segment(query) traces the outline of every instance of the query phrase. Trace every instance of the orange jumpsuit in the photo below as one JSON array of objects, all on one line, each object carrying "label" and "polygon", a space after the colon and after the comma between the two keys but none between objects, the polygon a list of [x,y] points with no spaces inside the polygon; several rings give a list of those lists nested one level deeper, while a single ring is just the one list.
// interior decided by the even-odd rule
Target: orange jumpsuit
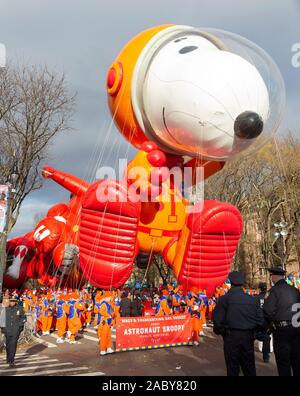
[{"label": "orange jumpsuit", "polygon": [[47,298],[43,298],[41,306],[42,308],[41,316],[42,330],[43,333],[50,333],[53,318],[52,317],[51,306]]},{"label": "orange jumpsuit", "polygon": [[94,327],[97,327],[100,323],[100,314],[99,310],[102,297],[102,293],[98,291],[95,297],[94,312]]},{"label": "orange jumpsuit", "polygon": [[189,312],[191,316],[192,334],[192,341],[195,342],[199,342],[199,332],[202,331],[203,327],[201,313],[201,308],[196,301],[194,297],[192,297],[191,300],[191,304],[189,308]]},{"label": "orange jumpsuit", "polygon": [[81,322],[79,316],[79,312],[83,310],[84,308],[84,304],[76,300],[70,300],[69,303],[68,311],[69,315],[68,319],[68,323],[69,341],[72,343],[76,342],[75,341],[76,336],[81,327]]},{"label": "orange jumpsuit", "polygon": [[36,326],[35,331],[37,334],[39,330],[42,330],[41,312],[41,306],[40,302],[36,299],[34,303],[33,312],[35,313],[36,319]]},{"label": "orange jumpsuit", "polygon": [[24,303],[24,311],[26,314],[30,312],[33,307],[33,302],[31,298],[29,297],[25,297],[23,301]]},{"label": "orange jumpsuit", "polygon": [[175,313],[180,311],[180,303],[181,301],[180,296],[177,292],[175,295],[174,293],[172,300],[173,312]]},{"label": "orange jumpsuit", "polygon": [[107,349],[112,348],[112,344],[111,329],[113,317],[112,316],[113,312],[113,308],[112,307],[108,302],[104,301],[100,304],[99,312],[100,316],[100,323],[98,327],[98,335],[100,342],[100,351],[105,353]]},{"label": "orange jumpsuit", "polygon": [[116,292],[113,298],[113,307],[114,317],[114,321],[116,321],[116,319],[120,317],[120,301],[121,303],[120,293]]},{"label": "orange jumpsuit", "polygon": [[66,302],[62,300],[59,300],[57,304],[57,317],[56,324],[57,334],[59,338],[62,338],[63,337],[66,330],[67,324],[67,314],[66,316],[67,311]]},{"label": "orange jumpsuit", "polygon": [[171,310],[168,304],[168,300],[167,302],[168,297],[165,295],[164,295],[158,304],[156,308],[155,315],[156,316],[158,317],[171,315]]},{"label": "orange jumpsuit", "polygon": [[88,295],[85,301],[86,306],[85,315],[85,325],[90,327],[92,319],[93,305],[92,299],[91,295]]},{"label": "orange jumpsuit", "polygon": [[[199,309],[201,316],[201,327],[206,323],[206,314],[207,308],[203,300],[201,298],[200,302],[200,306]],[[201,330],[199,331],[202,331],[202,328],[201,328]]]}]

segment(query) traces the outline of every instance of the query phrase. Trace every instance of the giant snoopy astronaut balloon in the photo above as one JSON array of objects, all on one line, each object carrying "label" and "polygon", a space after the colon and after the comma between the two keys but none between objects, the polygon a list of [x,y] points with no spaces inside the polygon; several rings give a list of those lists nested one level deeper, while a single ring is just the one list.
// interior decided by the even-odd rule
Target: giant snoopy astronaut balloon
[{"label": "giant snoopy astronaut balloon", "polygon": [[[197,175],[202,174],[205,179],[222,169],[226,162],[237,156],[242,157],[255,151],[271,138],[279,126],[284,106],[284,85],[278,68],[269,56],[253,43],[232,33],[214,29],[197,29],[188,26],[164,25],[144,31],[131,40],[122,50],[107,72],[108,103],[115,123],[124,137],[139,150],[136,156],[129,164],[122,180],[104,179],[90,184],[78,178],[50,167],[43,168],[43,176],[53,180],[71,192],[72,197],[69,203],[55,205],[33,230],[24,236],[9,241],[7,248],[12,260],[5,276],[6,287],[19,287],[26,278],[32,277],[47,285],[89,283],[104,289],[120,286],[126,282],[141,257],[150,263],[152,255],[160,253],[186,291],[190,288],[207,289],[208,294],[227,277],[242,231],[242,218],[237,208],[230,204],[211,200],[201,200],[191,205],[183,195],[182,183],[185,189],[198,182]],[[184,174],[190,174],[187,182]]]}]

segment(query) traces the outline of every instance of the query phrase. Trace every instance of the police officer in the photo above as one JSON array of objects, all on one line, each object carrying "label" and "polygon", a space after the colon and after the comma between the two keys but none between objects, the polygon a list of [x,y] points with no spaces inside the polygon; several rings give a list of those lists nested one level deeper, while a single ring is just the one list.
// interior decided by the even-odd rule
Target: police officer
[{"label": "police officer", "polygon": [[257,299],[245,293],[242,287],[245,282],[245,273],[234,271],[229,274],[229,279],[232,286],[228,293],[219,298],[213,314],[213,322],[215,334],[223,336],[224,344],[224,353],[228,376],[238,376],[241,369],[245,376],[256,376],[255,357],[254,350],[255,330],[259,327],[263,325],[263,313],[260,307]]},{"label": "police officer", "polygon": [[296,315],[296,310],[299,310],[300,294],[296,288],[288,284],[285,280],[285,270],[280,267],[276,267],[268,269],[271,275],[271,279],[273,286],[266,297],[263,309],[266,319],[273,329],[274,346],[274,350],[277,366],[279,376],[292,376],[300,376],[300,323],[293,319]]},{"label": "police officer", "polygon": [[[267,324],[258,332],[257,337],[260,342],[262,342],[262,346],[263,362],[268,363],[270,359],[270,347],[271,337],[269,333]],[[258,286],[259,292],[257,296],[261,309],[263,309],[264,304],[266,295],[267,293],[267,283],[263,282],[260,282]]]},{"label": "police officer", "polygon": [[143,306],[139,291],[135,291],[133,296],[133,300],[131,301],[130,308],[131,316],[133,317],[137,317],[142,316],[142,312]]},{"label": "police officer", "polygon": [[131,294],[125,292],[123,298],[121,299],[120,306],[120,312],[122,317],[130,317],[131,313]]},{"label": "police officer", "polygon": [[1,331],[5,334],[6,342],[6,346],[7,362],[9,365],[9,367],[15,367],[14,361],[17,348],[18,339],[24,327],[26,321],[26,317],[24,312],[23,307],[17,304],[20,301],[15,297],[11,297],[9,300],[9,306],[5,308],[5,327]]}]

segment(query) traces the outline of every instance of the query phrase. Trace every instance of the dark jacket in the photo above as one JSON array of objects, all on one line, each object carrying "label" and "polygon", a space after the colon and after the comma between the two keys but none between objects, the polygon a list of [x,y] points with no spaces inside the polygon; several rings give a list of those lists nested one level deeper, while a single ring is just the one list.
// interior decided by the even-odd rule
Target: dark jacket
[{"label": "dark jacket", "polygon": [[5,308],[5,327],[3,331],[8,335],[12,336],[17,335],[23,330],[25,322],[26,322],[26,316],[24,312],[23,307],[19,305],[17,305],[13,307],[9,307]]},{"label": "dark jacket", "polygon": [[131,302],[129,298],[127,297],[126,297],[122,299],[120,303],[120,309],[121,317],[129,317],[131,314]]},{"label": "dark jacket", "polygon": [[226,295],[220,297],[213,312],[213,316],[214,332],[217,334],[223,334],[227,329],[248,330],[255,330],[263,325],[264,320],[263,316],[263,312],[260,307],[258,299],[246,294],[241,287],[232,287]]},{"label": "dark jacket", "polygon": [[295,287],[288,285],[284,279],[277,282],[270,290],[266,297],[263,308],[264,313],[267,320],[269,322],[291,321],[293,316],[296,312],[292,310],[293,305],[300,302],[300,293]]},{"label": "dark jacket", "polygon": [[143,305],[140,297],[134,297],[133,301],[131,303],[131,316],[135,317],[140,316],[142,316],[142,313]]}]

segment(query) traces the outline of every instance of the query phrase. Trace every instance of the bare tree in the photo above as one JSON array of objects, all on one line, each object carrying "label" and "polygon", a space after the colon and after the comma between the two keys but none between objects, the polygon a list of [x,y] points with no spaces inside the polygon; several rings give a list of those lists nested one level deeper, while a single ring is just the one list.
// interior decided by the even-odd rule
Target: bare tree
[{"label": "bare tree", "polygon": [[168,284],[170,275],[171,275],[170,267],[166,265],[162,257],[157,255],[154,255],[153,258],[153,262],[163,282],[164,287],[165,286]]},{"label": "bare tree", "polygon": [[47,149],[57,134],[69,129],[70,120],[73,113],[75,95],[69,92],[65,77],[49,70],[47,66],[30,66],[26,65],[18,66],[9,65],[6,69],[1,69],[0,78],[0,183],[8,182],[11,174],[15,172],[18,176],[11,211],[13,215],[10,220],[9,232],[14,225],[18,217],[21,205],[26,196],[32,191],[41,188],[40,168],[47,155]]}]

